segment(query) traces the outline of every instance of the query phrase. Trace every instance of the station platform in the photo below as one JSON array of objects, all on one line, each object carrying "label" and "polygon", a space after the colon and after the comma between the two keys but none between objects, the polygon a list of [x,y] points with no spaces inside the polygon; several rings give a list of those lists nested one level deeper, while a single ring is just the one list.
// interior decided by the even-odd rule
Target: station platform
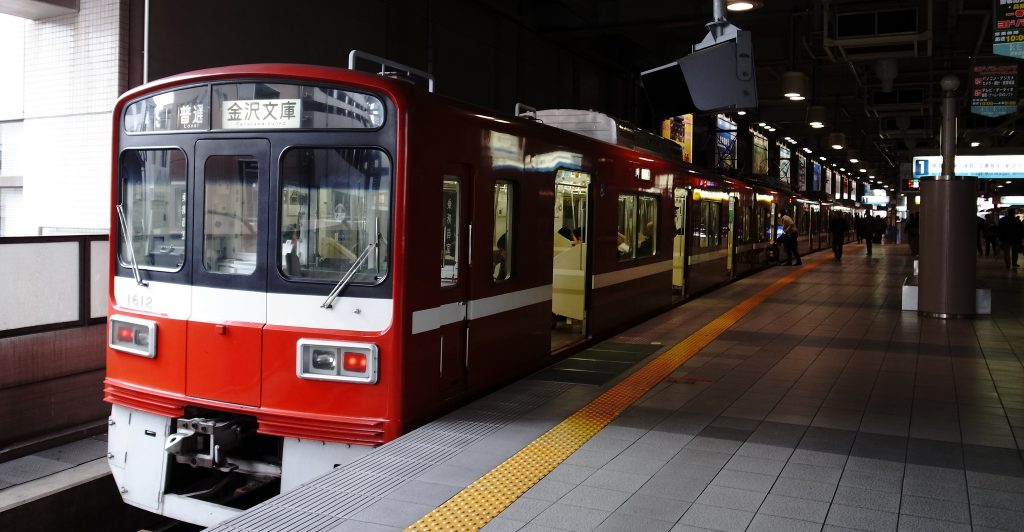
[{"label": "station platform", "polygon": [[[1001,257],[978,257],[978,277],[992,289],[992,316],[968,320],[937,320],[901,310],[901,285],[914,266],[906,246],[877,246],[869,258],[862,246],[850,244],[841,263],[827,251],[804,257],[804,265],[774,267],[695,299],[451,413],[283,495],[273,498],[211,529],[219,532],[447,530],[601,531],[768,530],[1024,530],[1024,270],[1005,270]],[[0,500],[32,497],[23,491],[58,470],[102,463],[102,436],[6,463],[0,467]]]},{"label": "station platform", "polygon": [[284,530],[360,531],[421,530],[555,531],[812,530],[1024,530],[1024,320],[1024,270],[1005,270],[1001,257],[978,257],[978,275],[992,290],[992,316],[967,320],[937,320],[901,310],[901,285],[914,266],[906,246],[877,246],[869,258],[862,246],[850,244],[840,263],[828,251],[805,257],[802,266],[771,268],[687,303],[408,434],[293,491],[269,500],[211,530],[226,532]]}]

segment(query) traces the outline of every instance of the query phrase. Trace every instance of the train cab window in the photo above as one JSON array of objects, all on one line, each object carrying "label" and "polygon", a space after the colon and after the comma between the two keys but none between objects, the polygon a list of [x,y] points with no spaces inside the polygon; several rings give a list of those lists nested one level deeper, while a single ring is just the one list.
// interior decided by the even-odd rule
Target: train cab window
[{"label": "train cab window", "polygon": [[637,225],[637,234],[636,238],[637,244],[636,253],[636,257],[647,257],[655,255],[657,251],[657,231],[658,211],[657,198],[646,196],[638,196]]},{"label": "train cab window", "polygon": [[460,218],[460,182],[452,176],[446,176],[443,181],[442,202],[442,227],[441,280],[441,287],[458,285],[459,273],[460,240],[459,236]]},{"label": "train cab window", "polygon": [[352,270],[352,284],[378,284],[387,273],[390,253],[388,236],[391,219],[391,163],[385,152],[376,148],[294,148],[286,151],[281,160],[281,188],[279,200],[280,217],[279,266],[285,278],[335,282]]},{"label": "train cab window", "polygon": [[513,244],[513,233],[515,214],[513,209],[514,189],[511,183],[507,181],[496,181],[494,188],[494,229],[492,237],[492,278],[497,282],[508,280],[512,276],[513,255],[514,251]]},{"label": "train cab window", "polygon": [[205,169],[205,198],[203,259],[206,270],[213,273],[248,275],[255,271],[256,267],[259,234],[257,225],[258,215],[258,162],[249,156],[212,156],[207,159]]},{"label": "train cab window", "polygon": [[133,251],[138,266],[143,269],[174,271],[180,270],[184,261],[186,241],[185,237],[187,214],[187,175],[186,158],[183,152],[177,149],[126,150],[121,156],[119,172],[120,198],[128,234],[120,235],[119,256],[122,265],[130,265],[126,236],[130,236]]}]

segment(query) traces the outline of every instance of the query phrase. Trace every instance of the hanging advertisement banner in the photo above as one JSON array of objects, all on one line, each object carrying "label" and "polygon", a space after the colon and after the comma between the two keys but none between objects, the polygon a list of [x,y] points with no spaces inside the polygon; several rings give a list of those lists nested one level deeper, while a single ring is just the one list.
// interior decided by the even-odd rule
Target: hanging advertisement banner
[{"label": "hanging advertisement banner", "polygon": [[1017,109],[1017,88],[1018,64],[1006,64],[1004,65],[975,65],[972,70],[971,95],[971,113],[989,117],[996,117],[1016,113]]},{"label": "hanging advertisement banner", "polygon": [[669,139],[679,144],[682,149],[682,158],[684,162],[692,163],[693,143],[693,114],[687,114],[666,119],[662,123],[662,137]]},{"label": "hanging advertisement banner", "polygon": [[1020,59],[1024,58],[1024,11],[1019,0],[994,0],[993,17],[994,22],[993,41],[993,54],[1001,55]]}]

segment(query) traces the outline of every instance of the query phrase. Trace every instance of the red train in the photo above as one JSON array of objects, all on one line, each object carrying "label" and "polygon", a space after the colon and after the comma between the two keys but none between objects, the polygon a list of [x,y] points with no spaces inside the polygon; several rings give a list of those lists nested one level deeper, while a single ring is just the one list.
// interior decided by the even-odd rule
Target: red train
[{"label": "red train", "polygon": [[109,463],[126,502],[196,524],[213,525],[242,509],[352,459],[465,400],[542,367],[587,340],[607,336],[682,299],[764,266],[778,207],[796,208],[806,249],[824,246],[822,205],[755,184],[720,177],[679,162],[679,147],[593,112],[541,111],[535,117],[501,116],[438,96],[402,80],[335,68],[267,64],[203,70],[156,81],[123,95],[114,111],[109,326],[105,399],[112,404]]}]

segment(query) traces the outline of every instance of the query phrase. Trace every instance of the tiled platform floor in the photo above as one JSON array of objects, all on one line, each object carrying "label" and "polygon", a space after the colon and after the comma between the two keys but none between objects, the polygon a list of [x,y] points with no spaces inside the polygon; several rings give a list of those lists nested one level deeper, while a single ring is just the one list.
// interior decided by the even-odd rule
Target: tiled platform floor
[{"label": "tiled platform floor", "polygon": [[[759,306],[620,416],[490,523],[484,530],[562,531],[807,530],[1024,530],[1024,357],[1024,272],[1003,270],[1000,259],[980,257],[978,274],[993,289],[993,316],[972,320],[930,320],[900,310],[900,285],[913,266],[905,246],[875,246],[875,256],[866,258],[862,247],[848,246],[841,264],[820,253],[805,259],[805,264],[827,259]],[[386,486],[350,488],[352,479],[370,474],[358,465],[339,470],[222,525],[218,530],[269,530],[270,519],[291,519],[297,505],[316,506],[310,530],[395,530],[409,525],[604,388],[579,384],[544,388],[528,379],[465,409],[500,411],[496,405],[517,404],[523,408],[503,410],[512,421],[461,444]],[[614,342],[675,344],[730,307],[793,270],[781,266],[755,275],[676,309],[616,337]],[[508,399],[516,389],[548,393],[540,407]],[[436,449],[416,432],[394,442],[398,447],[421,444]],[[427,426],[420,430],[451,436],[460,430]],[[447,427],[470,414],[456,412]],[[386,458],[392,443],[377,450]]]}]

